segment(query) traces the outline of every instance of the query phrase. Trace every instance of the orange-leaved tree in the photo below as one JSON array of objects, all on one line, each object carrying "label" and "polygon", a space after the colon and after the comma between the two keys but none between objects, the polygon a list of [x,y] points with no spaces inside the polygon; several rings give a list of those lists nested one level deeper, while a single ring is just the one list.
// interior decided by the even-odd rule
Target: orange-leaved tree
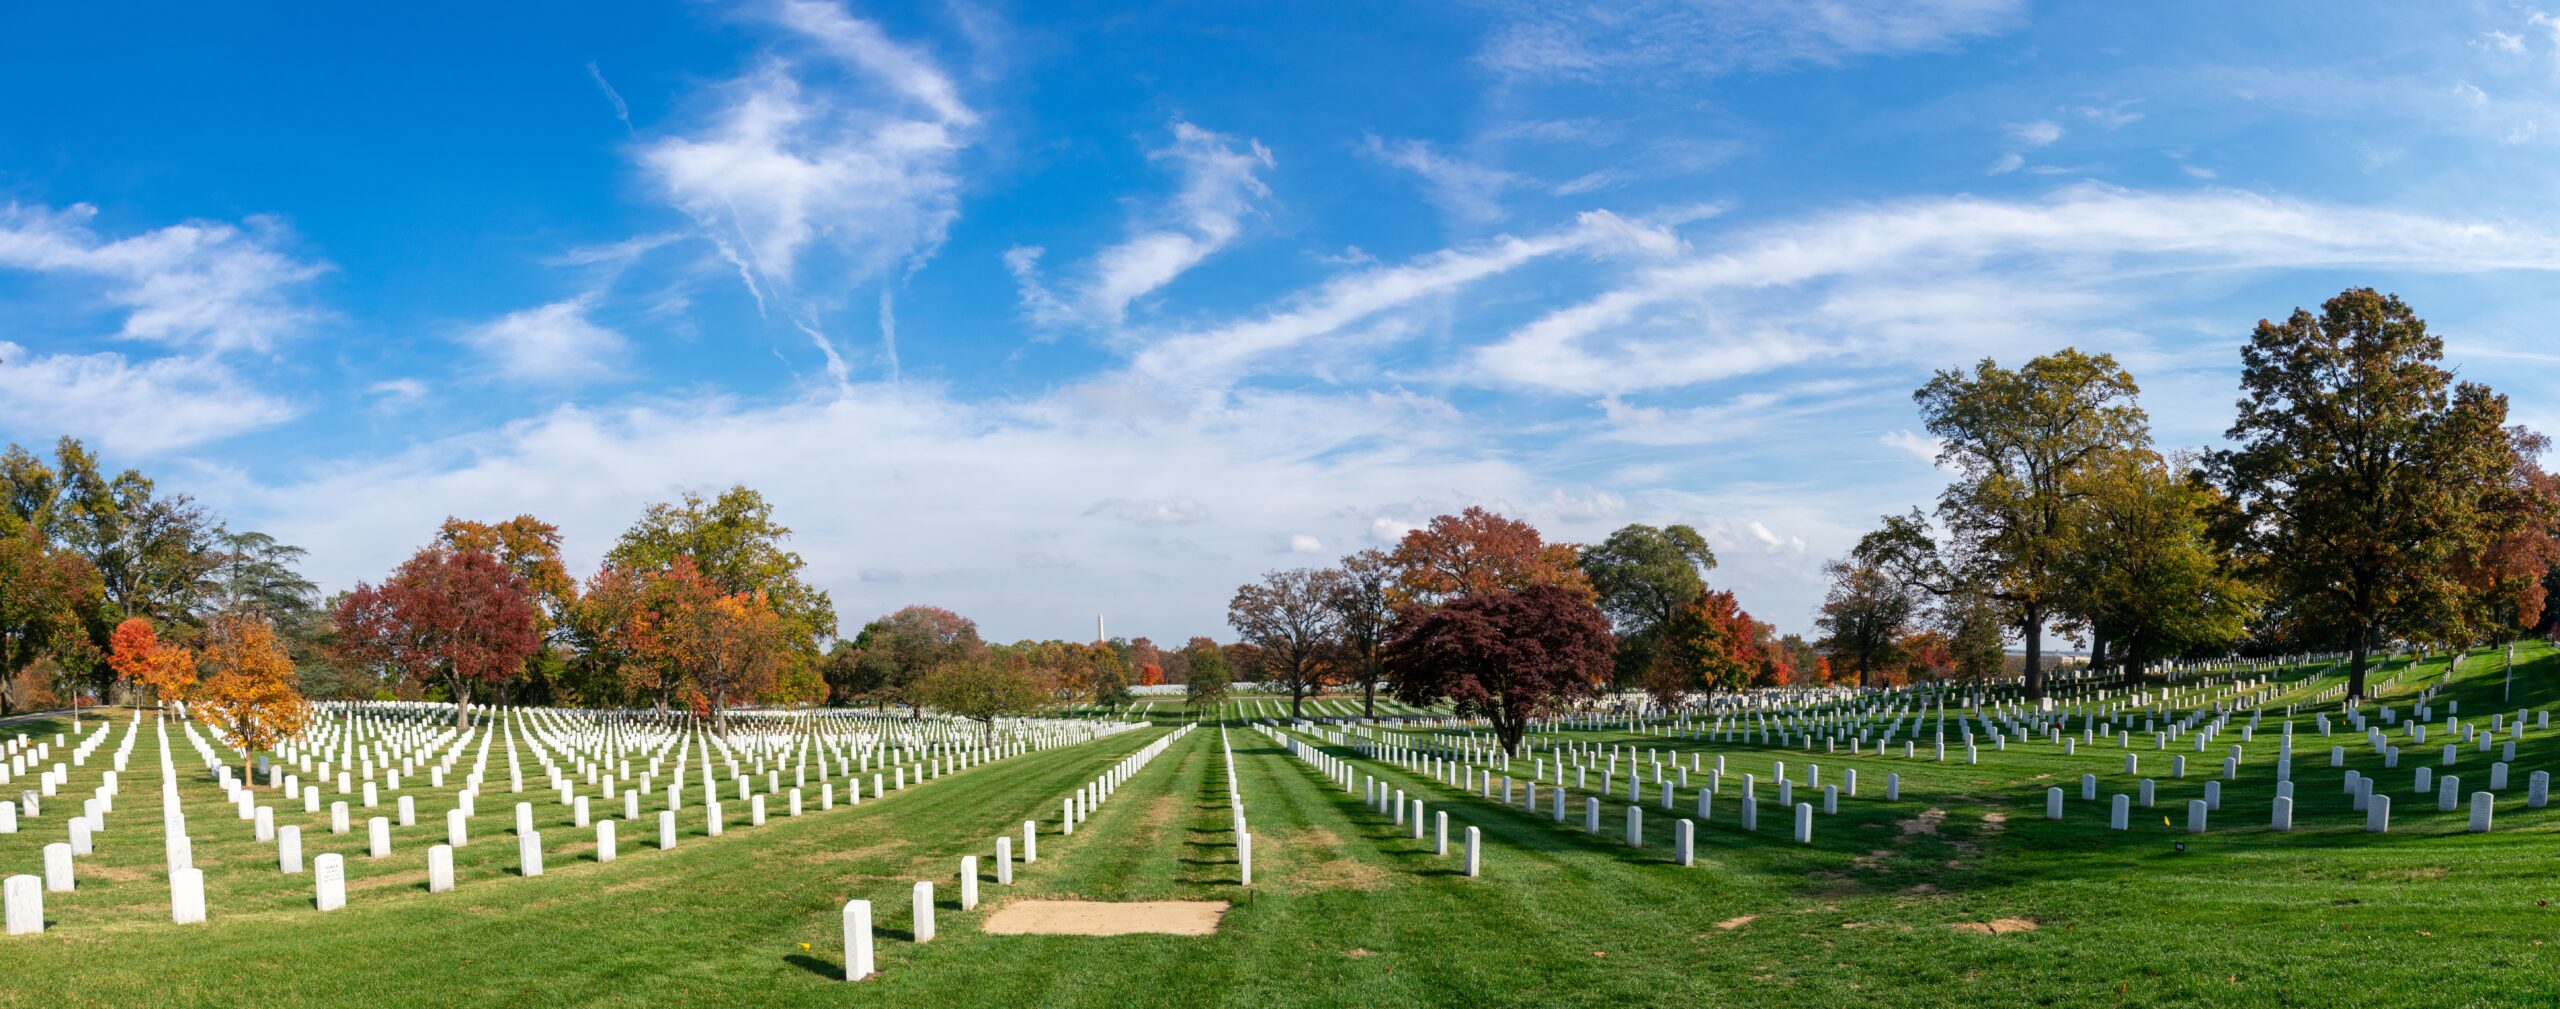
[{"label": "orange-leaved tree", "polygon": [[194,657],[186,648],[161,642],[152,621],[143,617],[133,617],[120,622],[110,634],[110,648],[107,660],[119,679],[147,690],[156,698],[183,698],[198,678]]},{"label": "orange-leaved tree", "polygon": [[1770,672],[1759,637],[1759,626],[1729,591],[1710,590],[1676,612],[1671,644],[1657,660],[1673,663],[1682,689],[1698,689],[1710,693],[1742,690]]},{"label": "orange-leaved tree", "polygon": [[243,753],[244,776],[254,788],[253,756],[302,729],[310,710],[298,687],[294,664],[277,643],[270,621],[250,613],[219,615],[210,626],[196,663],[201,678],[188,690],[189,709],[213,725],[226,742]]},{"label": "orange-leaved tree", "polygon": [[725,732],[727,708],[733,700],[754,700],[774,693],[794,658],[792,630],[759,591],[710,596],[657,615],[662,622],[658,635],[694,688],[705,697],[714,726]]}]

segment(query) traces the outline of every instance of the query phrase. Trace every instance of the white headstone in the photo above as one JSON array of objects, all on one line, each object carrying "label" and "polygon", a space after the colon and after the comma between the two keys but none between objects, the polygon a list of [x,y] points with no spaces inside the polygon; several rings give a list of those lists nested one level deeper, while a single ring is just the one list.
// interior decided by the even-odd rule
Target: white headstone
[{"label": "white headstone", "polygon": [[847,901],[843,908],[842,921],[845,961],[845,979],[849,981],[863,980],[874,973],[872,919],[870,901],[857,899]]},{"label": "white headstone", "polygon": [[324,853],[313,859],[317,909],[324,912],[344,907],[346,896],[343,863],[343,857],[335,853]]}]

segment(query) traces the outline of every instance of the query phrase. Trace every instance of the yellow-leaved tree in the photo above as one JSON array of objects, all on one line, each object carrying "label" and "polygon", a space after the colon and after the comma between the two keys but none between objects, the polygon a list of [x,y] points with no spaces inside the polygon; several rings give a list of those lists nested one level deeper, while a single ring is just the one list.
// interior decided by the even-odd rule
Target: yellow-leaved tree
[{"label": "yellow-leaved tree", "polygon": [[254,788],[254,755],[302,729],[310,710],[298,687],[294,665],[277,643],[271,623],[251,614],[232,614],[216,618],[206,632],[206,642],[198,651],[196,666],[200,677],[185,697],[192,709],[216,728],[228,743],[243,752],[244,774]]}]

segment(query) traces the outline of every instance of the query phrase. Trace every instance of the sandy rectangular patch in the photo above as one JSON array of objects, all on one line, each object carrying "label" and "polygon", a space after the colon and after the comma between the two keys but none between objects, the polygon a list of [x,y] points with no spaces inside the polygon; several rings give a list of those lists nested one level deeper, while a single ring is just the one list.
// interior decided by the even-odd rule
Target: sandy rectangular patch
[{"label": "sandy rectangular patch", "polygon": [[1224,901],[1113,902],[1028,900],[1009,903],[988,917],[982,926],[985,933],[1003,935],[1030,934],[1103,936],[1144,933],[1184,935],[1211,935],[1230,905]]}]

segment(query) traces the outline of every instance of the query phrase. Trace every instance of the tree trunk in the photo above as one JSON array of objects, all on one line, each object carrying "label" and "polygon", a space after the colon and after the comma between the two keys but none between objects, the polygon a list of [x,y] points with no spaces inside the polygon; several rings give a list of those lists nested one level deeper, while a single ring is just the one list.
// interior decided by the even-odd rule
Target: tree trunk
[{"label": "tree trunk", "polygon": [[2025,697],[2030,700],[2041,700],[2045,695],[2045,678],[2042,664],[2041,635],[2044,613],[2040,606],[2028,606],[2023,616],[2025,668],[2024,673]]},{"label": "tree trunk", "polygon": [[2367,668],[2370,654],[2372,634],[2371,627],[2367,624],[2358,627],[2352,648],[2348,692],[2348,698],[2359,699],[2364,698]]},{"label": "tree trunk", "polygon": [[456,703],[455,726],[457,730],[466,731],[470,728],[470,693],[466,681],[458,677],[450,677],[448,681]]},{"label": "tree trunk", "polygon": [[1372,673],[1364,675],[1364,718],[1371,721],[1375,721],[1375,704],[1376,676]]}]

